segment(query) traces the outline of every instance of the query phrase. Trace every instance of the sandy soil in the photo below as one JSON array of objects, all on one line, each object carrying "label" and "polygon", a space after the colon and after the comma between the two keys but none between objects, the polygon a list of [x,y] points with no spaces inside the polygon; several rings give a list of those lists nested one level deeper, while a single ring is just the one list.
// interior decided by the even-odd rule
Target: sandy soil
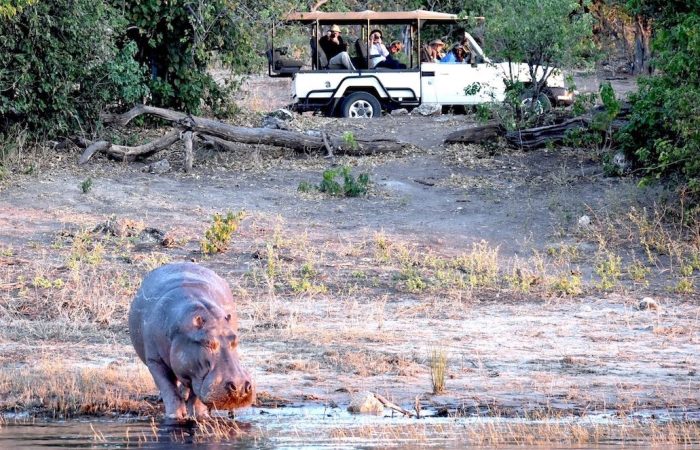
[{"label": "sandy soil", "polygon": [[[115,368],[143,379],[145,370],[130,347],[124,317],[131,297],[146,271],[168,261],[196,260],[225,276],[239,299],[244,362],[253,369],[263,404],[308,403],[347,405],[352,391],[376,391],[411,409],[417,400],[430,412],[513,415],[531,414],[582,415],[598,412],[665,415],[700,420],[700,379],[697,374],[700,351],[700,310],[696,293],[671,293],[679,277],[660,256],[644,283],[623,274],[613,287],[602,289],[594,269],[604,246],[616,248],[626,266],[644,253],[625,240],[618,221],[633,208],[652,207],[658,188],[639,190],[634,179],[605,177],[596,152],[556,148],[525,153],[496,146],[441,146],[448,132],[474,123],[470,115],[436,117],[387,117],[367,123],[309,117],[296,118],[294,127],[347,130],[368,135],[390,134],[413,145],[404,154],[379,157],[328,159],[263,147],[243,146],[236,152],[198,151],[193,174],[181,173],[179,148],[157,157],[170,159],[174,171],[160,175],[145,173],[143,163],[125,164],[98,158],[86,166],[77,167],[78,149],[47,154],[34,175],[14,176],[0,193],[0,356],[5,371],[58,360],[68,367]],[[332,163],[353,166],[353,173],[368,172],[373,183],[369,197],[348,199],[296,191],[300,181],[317,182]],[[225,253],[205,257],[198,247],[214,212],[246,210],[248,215]],[[445,393],[431,394],[430,355],[435,349],[449,358]],[[460,256],[497,267],[494,279],[476,281],[457,277],[481,272],[449,269]],[[92,229],[112,216],[138,232],[113,237]],[[155,227],[171,237],[175,245],[166,248],[137,235],[145,227]],[[569,296],[555,286],[571,276],[581,276],[582,292]],[[661,305],[658,309],[638,310],[640,298],[650,295]],[[582,231],[577,220],[585,213],[601,226]],[[90,238],[81,258],[75,245],[82,230]],[[66,282],[64,287],[44,287],[37,277]],[[517,289],[508,281],[515,273],[527,289]],[[99,261],[88,262],[97,244],[102,248]],[[87,194],[79,187],[89,176],[94,184]],[[260,96],[261,108],[277,105]],[[560,249],[576,249],[566,259]],[[60,299],[63,308],[47,307]]]}]

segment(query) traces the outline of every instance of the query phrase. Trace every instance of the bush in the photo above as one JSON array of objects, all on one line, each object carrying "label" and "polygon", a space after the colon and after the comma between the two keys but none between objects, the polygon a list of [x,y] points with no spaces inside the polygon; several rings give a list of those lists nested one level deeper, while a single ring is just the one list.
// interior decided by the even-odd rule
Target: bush
[{"label": "bush", "polygon": [[[318,188],[320,192],[325,192],[334,196],[340,196],[355,197],[367,194],[369,179],[369,175],[365,173],[361,174],[356,178],[352,175],[349,167],[344,166],[339,168],[326,170],[323,174],[323,178]],[[342,185],[335,179],[341,175],[343,183]]]},{"label": "bush", "polygon": [[0,58],[4,62],[0,74],[0,132],[5,134],[12,125],[20,123],[34,134],[60,135],[94,128],[100,111],[108,105],[115,106],[130,104],[146,94],[143,69],[133,58],[135,46],[117,47],[118,31],[124,27],[120,14],[105,3],[88,0],[55,0],[31,3],[15,14],[0,20]]},{"label": "bush", "polygon": [[121,0],[109,0],[116,6],[123,7],[125,16],[129,22],[129,37],[138,47],[138,59],[150,68],[150,87],[153,105],[181,109],[197,114],[203,105],[208,106],[216,116],[230,113],[230,92],[238,87],[237,77],[227,76],[225,84],[218,84],[207,70],[209,65],[215,60],[230,69],[245,72],[260,65],[262,58],[257,55],[255,45],[262,43],[258,36],[268,30],[261,19],[270,12],[270,6],[264,7],[258,2],[247,0],[233,3],[227,0],[215,0],[194,2],[182,0],[144,0],[136,2],[125,2]]},{"label": "bush", "polygon": [[[653,45],[655,56],[652,62],[658,70],[658,75],[639,79],[639,90],[630,99],[632,107],[629,124],[623,129],[619,138],[628,156],[634,159],[647,179],[672,176],[677,178],[682,188],[692,194],[696,203],[700,198],[700,115],[697,108],[700,103],[700,31],[700,16],[697,11],[666,11],[657,24]],[[675,8],[675,4],[669,4],[668,8]]]}]

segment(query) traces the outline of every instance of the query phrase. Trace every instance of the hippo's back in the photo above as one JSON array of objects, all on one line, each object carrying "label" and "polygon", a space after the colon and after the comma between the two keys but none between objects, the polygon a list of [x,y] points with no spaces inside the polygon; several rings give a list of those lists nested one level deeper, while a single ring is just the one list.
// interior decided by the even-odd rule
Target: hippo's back
[{"label": "hippo's back", "polygon": [[[166,328],[178,321],[180,313],[192,302],[202,299],[219,303],[234,303],[228,284],[211,270],[193,263],[175,263],[162,266],[150,272],[144,279],[130,307],[129,316],[129,328],[131,341],[140,358],[145,361],[144,342],[154,337],[148,335],[148,329],[156,328],[165,332]],[[158,327],[147,327],[149,321],[153,322]]]}]

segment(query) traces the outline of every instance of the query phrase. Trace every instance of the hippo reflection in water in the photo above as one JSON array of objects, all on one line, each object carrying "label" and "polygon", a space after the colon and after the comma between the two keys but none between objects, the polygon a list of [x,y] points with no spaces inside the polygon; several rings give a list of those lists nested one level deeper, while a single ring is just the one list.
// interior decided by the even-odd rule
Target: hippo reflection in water
[{"label": "hippo reflection in water", "polygon": [[177,263],[163,266],[149,273],[144,280],[131,306],[129,313],[129,325],[131,341],[138,355],[147,366],[161,394],[165,407],[166,417],[177,419],[208,416],[208,408],[227,410],[249,406],[255,401],[255,389],[250,375],[240,364],[237,350],[238,340],[235,304],[228,284],[212,271],[196,264],[188,263]]}]

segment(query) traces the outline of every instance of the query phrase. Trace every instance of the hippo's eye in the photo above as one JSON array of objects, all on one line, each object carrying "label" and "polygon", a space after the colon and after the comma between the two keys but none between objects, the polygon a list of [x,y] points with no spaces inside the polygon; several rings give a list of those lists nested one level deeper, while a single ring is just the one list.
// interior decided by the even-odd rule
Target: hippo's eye
[{"label": "hippo's eye", "polygon": [[207,340],[202,343],[206,348],[207,348],[212,351],[217,351],[219,347],[219,345],[218,341],[214,340]]},{"label": "hippo's eye", "polygon": [[233,349],[237,348],[238,344],[238,338],[239,337],[235,336],[231,339],[230,343],[230,347]]}]

